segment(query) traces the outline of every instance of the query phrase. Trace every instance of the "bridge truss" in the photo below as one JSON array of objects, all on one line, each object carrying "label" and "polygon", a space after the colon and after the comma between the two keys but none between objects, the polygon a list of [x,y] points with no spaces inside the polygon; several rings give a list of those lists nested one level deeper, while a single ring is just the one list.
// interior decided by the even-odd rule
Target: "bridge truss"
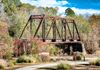
[{"label": "bridge truss", "polygon": [[[68,19],[59,17],[55,17],[43,15],[31,15],[28,21],[23,29],[21,34],[20,37],[21,38],[23,36],[24,32],[27,27],[28,26],[29,26],[31,35],[35,36],[33,37],[38,37],[39,38],[44,42],[48,41],[51,42],[63,42],[61,43],[70,42],[80,42],[81,41],[79,32],[76,24],[74,20],[72,19]],[[35,27],[37,29],[32,29]]]}]

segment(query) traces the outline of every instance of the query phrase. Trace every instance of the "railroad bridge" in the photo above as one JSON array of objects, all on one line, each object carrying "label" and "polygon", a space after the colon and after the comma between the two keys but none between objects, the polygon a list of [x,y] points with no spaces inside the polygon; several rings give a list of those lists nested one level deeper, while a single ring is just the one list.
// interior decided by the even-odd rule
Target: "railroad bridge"
[{"label": "railroad bridge", "polygon": [[[62,48],[66,51],[69,51],[70,53],[70,49],[71,45],[73,47],[73,51],[78,51],[82,52],[83,51],[82,47],[82,43],[79,32],[77,27],[77,23],[76,25],[75,20],[71,19],[63,18],[59,17],[55,16],[57,17],[52,16],[42,15],[31,15],[29,19],[28,20],[28,21],[23,29],[21,34],[19,38],[21,39],[24,33],[26,28],[29,27],[30,31],[30,34],[35,37],[37,37],[44,42],[51,43],[57,44],[56,45],[61,47]],[[68,47],[67,49],[65,48]]]}]

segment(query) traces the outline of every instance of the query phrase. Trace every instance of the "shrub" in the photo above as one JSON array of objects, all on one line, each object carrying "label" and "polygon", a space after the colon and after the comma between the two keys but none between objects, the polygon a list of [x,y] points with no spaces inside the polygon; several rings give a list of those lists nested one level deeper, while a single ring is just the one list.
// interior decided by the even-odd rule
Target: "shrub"
[{"label": "shrub", "polygon": [[71,70],[72,68],[70,65],[66,64],[61,64],[59,65],[58,65],[56,70]]},{"label": "shrub", "polygon": [[1,64],[0,65],[0,69],[5,69],[5,66]]},{"label": "shrub", "polygon": [[12,61],[11,62],[15,65],[16,65],[16,61],[14,60]]},{"label": "shrub", "polygon": [[97,59],[89,63],[92,65],[100,66],[100,58]]},{"label": "shrub", "polygon": [[95,61],[91,61],[90,63],[91,65],[95,65]]},{"label": "shrub", "polygon": [[14,67],[12,66],[16,65],[16,61],[14,60],[10,60],[8,63],[8,67]]},{"label": "shrub", "polygon": [[95,64],[96,66],[100,66],[100,59],[98,60],[97,60]]},{"label": "shrub", "polygon": [[85,57],[82,53],[78,52],[74,52],[73,56],[73,60],[84,60],[85,62]]},{"label": "shrub", "polygon": [[13,44],[12,39],[8,36],[5,37],[1,36],[0,37],[0,52],[3,54],[0,54],[0,56],[1,58],[8,59],[8,60],[12,58],[13,48]]},{"label": "shrub", "polygon": [[[86,40],[85,42],[84,40],[85,48],[88,54],[92,54],[96,51],[96,47],[94,46],[94,42],[90,40],[88,41]],[[92,39],[92,38],[91,37],[91,39]]]},{"label": "shrub", "polygon": [[4,55],[4,59],[6,59],[10,60],[12,57],[12,52],[10,51],[6,51],[6,54]]},{"label": "shrub", "polygon": [[36,54],[32,55],[32,56],[35,62],[40,62],[41,60],[40,56],[37,54]]},{"label": "shrub", "polygon": [[10,62],[8,63],[8,67],[13,67],[14,65],[14,63]]},{"label": "shrub", "polygon": [[48,52],[42,52],[38,55],[40,56],[42,62],[48,62],[50,60],[50,56]]},{"label": "shrub", "polygon": [[36,54],[32,55],[28,55],[32,60],[33,63],[35,63],[39,61],[39,56]]},{"label": "shrub", "polygon": [[51,44],[47,46],[47,50],[50,54],[52,56],[58,55],[59,49],[60,48],[58,48],[54,45]]},{"label": "shrub", "polygon": [[33,61],[32,57],[31,57],[24,55],[22,56],[21,56],[17,59],[17,63],[32,63]]}]

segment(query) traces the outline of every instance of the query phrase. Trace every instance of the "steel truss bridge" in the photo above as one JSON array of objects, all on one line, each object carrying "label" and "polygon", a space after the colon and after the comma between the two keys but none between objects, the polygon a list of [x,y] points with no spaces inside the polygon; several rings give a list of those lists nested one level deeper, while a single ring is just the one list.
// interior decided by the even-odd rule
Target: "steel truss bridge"
[{"label": "steel truss bridge", "polygon": [[81,40],[79,32],[77,26],[75,22],[76,21],[72,19],[68,19],[59,17],[55,16],[57,17],[52,16],[42,15],[31,15],[29,19],[28,20],[28,21],[24,27],[20,36],[20,38],[22,37],[24,33],[26,28],[29,27],[30,31],[30,34],[35,37],[37,37],[43,41],[43,42],[56,43],[70,43],[77,42],[81,42]]}]

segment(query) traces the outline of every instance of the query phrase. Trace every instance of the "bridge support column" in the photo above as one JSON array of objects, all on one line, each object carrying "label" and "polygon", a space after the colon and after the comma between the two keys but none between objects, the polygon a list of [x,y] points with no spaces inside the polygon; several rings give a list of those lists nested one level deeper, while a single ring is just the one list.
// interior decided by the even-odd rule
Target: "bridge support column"
[{"label": "bridge support column", "polygon": [[42,24],[42,38],[44,39],[42,39],[44,43],[45,41],[45,19]]},{"label": "bridge support column", "polygon": [[52,27],[53,33],[53,37],[52,42],[56,42],[56,20],[53,20]]}]

